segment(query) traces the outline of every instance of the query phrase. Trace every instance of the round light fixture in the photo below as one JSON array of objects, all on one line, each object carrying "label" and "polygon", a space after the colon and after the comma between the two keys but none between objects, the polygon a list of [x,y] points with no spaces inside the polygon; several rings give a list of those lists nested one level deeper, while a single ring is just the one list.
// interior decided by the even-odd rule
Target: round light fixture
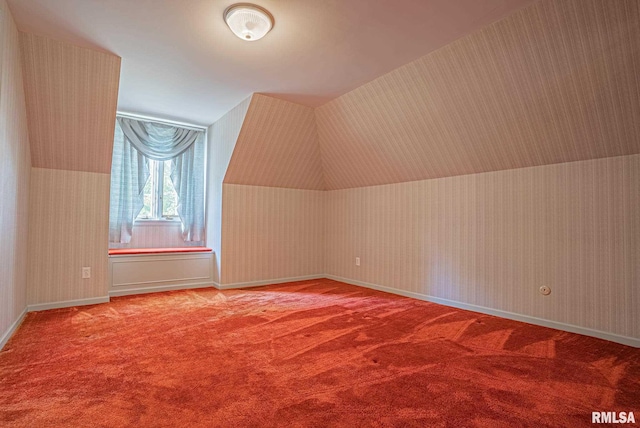
[{"label": "round light fixture", "polygon": [[246,41],[255,41],[260,39],[266,35],[272,28],[274,23],[272,15],[267,10],[255,5],[242,3],[233,5],[226,9],[224,13],[224,17],[225,21],[233,33],[238,37]]}]

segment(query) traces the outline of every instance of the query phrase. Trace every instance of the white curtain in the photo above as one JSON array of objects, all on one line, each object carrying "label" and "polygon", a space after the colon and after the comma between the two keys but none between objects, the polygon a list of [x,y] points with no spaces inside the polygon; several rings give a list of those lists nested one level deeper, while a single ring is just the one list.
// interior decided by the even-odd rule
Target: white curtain
[{"label": "white curtain", "polygon": [[170,175],[178,197],[178,212],[182,225],[182,234],[184,241],[192,245],[202,245],[204,241],[204,159],[205,143],[204,132],[163,124],[126,118],[118,117],[116,123],[111,179],[110,224],[110,243],[127,244],[131,239],[134,221],[144,205],[144,187],[149,177],[148,159],[160,161],[169,160],[171,165]]}]

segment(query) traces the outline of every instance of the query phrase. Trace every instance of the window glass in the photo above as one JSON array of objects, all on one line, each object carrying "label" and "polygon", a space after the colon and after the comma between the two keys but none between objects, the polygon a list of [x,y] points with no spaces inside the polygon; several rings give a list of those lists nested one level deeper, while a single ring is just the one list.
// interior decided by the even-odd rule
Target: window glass
[{"label": "window glass", "polygon": [[144,190],[144,203],[143,207],[138,216],[139,219],[148,219],[153,218],[153,190],[155,179],[156,168],[155,167],[155,162],[150,160],[149,163],[150,176],[145,185]]},{"label": "window glass", "polygon": [[[177,207],[178,203],[178,196],[170,176],[171,168],[171,161],[158,162],[160,161],[149,160],[149,168],[150,176],[144,188],[144,205],[137,219],[149,219],[174,218],[178,217]],[[158,179],[162,175],[162,180]]]},{"label": "window glass", "polygon": [[164,217],[177,217],[178,215],[177,209],[178,201],[178,197],[172,181],[170,176],[171,170],[171,161],[164,161],[164,173],[162,203],[163,201],[163,208],[162,213]]}]

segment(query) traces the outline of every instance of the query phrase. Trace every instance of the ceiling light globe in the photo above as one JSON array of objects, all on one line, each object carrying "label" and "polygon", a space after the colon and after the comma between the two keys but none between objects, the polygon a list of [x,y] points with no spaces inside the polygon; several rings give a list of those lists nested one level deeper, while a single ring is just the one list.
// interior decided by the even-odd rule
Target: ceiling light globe
[{"label": "ceiling light globe", "polygon": [[264,37],[273,27],[273,19],[269,12],[259,6],[246,4],[236,4],[227,8],[224,14],[225,21],[233,33],[242,40],[249,41],[256,41]]}]

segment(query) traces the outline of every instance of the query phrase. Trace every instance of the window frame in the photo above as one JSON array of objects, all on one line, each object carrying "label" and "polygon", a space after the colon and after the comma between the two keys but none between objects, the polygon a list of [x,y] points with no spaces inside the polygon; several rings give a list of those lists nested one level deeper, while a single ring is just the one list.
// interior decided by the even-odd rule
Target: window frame
[{"label": "window frame", "polygon": [[136,221],[154,222],[152,221],[163,222],[180,221],[178,213],[171,215],[163,213],[164,205],[164,183],[165,161],[158,161],[149,159],[150,164],[149,169],[151,184],[151,217],[137,217]]}]

